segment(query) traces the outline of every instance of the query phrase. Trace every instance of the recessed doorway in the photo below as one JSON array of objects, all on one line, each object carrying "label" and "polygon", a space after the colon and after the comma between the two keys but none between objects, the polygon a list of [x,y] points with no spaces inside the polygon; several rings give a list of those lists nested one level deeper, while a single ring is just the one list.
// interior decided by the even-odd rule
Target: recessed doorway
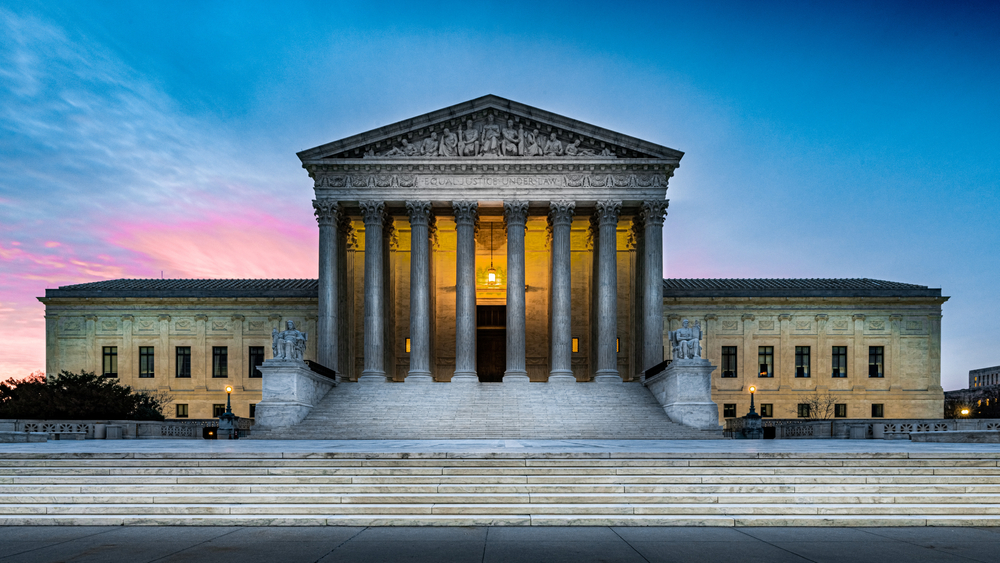
[{"label": "recessed doorway", "polygon": [[478,305],[477,310],[477,374],[481,382],[501,382],[506,368],[506,305]]}]

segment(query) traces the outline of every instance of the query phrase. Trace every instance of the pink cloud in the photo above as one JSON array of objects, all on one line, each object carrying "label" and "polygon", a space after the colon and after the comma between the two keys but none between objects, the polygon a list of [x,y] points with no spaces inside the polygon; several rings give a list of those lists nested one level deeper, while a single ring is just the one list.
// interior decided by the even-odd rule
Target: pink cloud
[{"label": "pink cloud", "polygon": [[145,269],[157,274],[161,269],[166,277],[199,278],[303,278],[317,276],[317,233],[314,227],[295,224],[258,212],[233,209],[233,215],[210,217],[204,220],[157,224],[148,222],[118,224],[119,232],[112,239],[115,245],[144,256],[142,263]]},{"label": "pink cloud", "polygon": [[61,246],[61,243],[54,241],[49,241],[45,243],[45,247],[48,248],[53,248]]}]

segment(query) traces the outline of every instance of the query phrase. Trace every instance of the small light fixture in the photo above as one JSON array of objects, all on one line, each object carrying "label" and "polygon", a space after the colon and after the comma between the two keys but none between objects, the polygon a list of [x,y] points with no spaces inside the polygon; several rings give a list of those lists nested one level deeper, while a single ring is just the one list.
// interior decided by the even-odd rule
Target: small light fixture
[{"label": "small light fixture", "polygon": [[962,417],[963,416],[968,416],[970,412],[971,411],[967,408],[965,408],[961,410]]},{"label": "small light fixture", "polygon": [[493,224],[494,223],[490,222],[490,260],[491,258],[490,266],[487,272],[487,284],[492,286],[497,284],[497,280],[496,271],[493,264]]},{"label": "small light fixture", "polygon": [[411,350],[411,339],[406,337],[405,342],[405,352],[410,354]]},{"label": "small light fixture", "polygon": [[574,337],[573,339],[572,337],[572,348],[571,348],[573,353],[578,353],[579,351],[579,339],[578,337]]}]

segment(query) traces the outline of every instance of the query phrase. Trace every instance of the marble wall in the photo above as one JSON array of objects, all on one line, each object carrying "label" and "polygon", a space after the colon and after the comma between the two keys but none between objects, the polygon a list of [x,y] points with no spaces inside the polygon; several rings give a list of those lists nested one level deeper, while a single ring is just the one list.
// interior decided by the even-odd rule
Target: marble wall
[{"label": "marble wall", "polygon": [[[665,331],[676,329],[684,318],[701,321],[705,334],[703,344],[706,357],[719,368],[712,374],[712,394],[722,413],[725,404],[735,404],[738,417],[747,414],[750,401],[748,386],[757,386],[756,404],[772,404],[774,418],[796,418],[798,404],[807,402],[812,396],[829,394],[837,403],[847,404],[847,418],[870,418],[873,404],[883,404],[885,418],[940,418],[943,414],[943,390],[940,383],[941,299],[913,297],[877,298],[862,297],[848,298],[666,298],[664,307]],[[759,378],[758,350],[759,346],[772,346],[774,353],[774,377]],[[722,346],[737,347],[737,377],[722,378]],[[834,346],[847,348],[847,377],[832,378],[832,351]],[[869,377],[869,346],[882,346],[884,351],[883,378]],[[796,377],[795,346],[808,346],[810,350],[810,378]]]}]

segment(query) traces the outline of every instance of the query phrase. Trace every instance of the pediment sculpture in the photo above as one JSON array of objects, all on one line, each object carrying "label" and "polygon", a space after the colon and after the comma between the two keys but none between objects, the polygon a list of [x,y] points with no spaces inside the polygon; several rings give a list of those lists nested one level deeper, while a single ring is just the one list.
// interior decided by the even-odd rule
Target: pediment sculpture
[{"label": "pediment sculpture", "polygon": [[303,362],[307,339],[307,333],[299,331],[295,327],[293,321],[289,320],[286,323],[286,330],[280,332],[276,329],[272,329],[272,347],[273,359],[278,360]]},{"label": "pediment sculpture", "polygon": [[440,133],[430,128],[413,141],[414,131],[389,142],[390,146],[381,150],[369,146],[364,153],[364,158],[509,158],[523,157],[618,158],[613,147],[609,147],[592,139],[588,141],[570,131],[551,131],[552,127],[535,122],[529,127],[513,116],[498,120],[492,112],[483,117],[473,120],[470,116],[459,120],[457,128],[441,126]]}]

